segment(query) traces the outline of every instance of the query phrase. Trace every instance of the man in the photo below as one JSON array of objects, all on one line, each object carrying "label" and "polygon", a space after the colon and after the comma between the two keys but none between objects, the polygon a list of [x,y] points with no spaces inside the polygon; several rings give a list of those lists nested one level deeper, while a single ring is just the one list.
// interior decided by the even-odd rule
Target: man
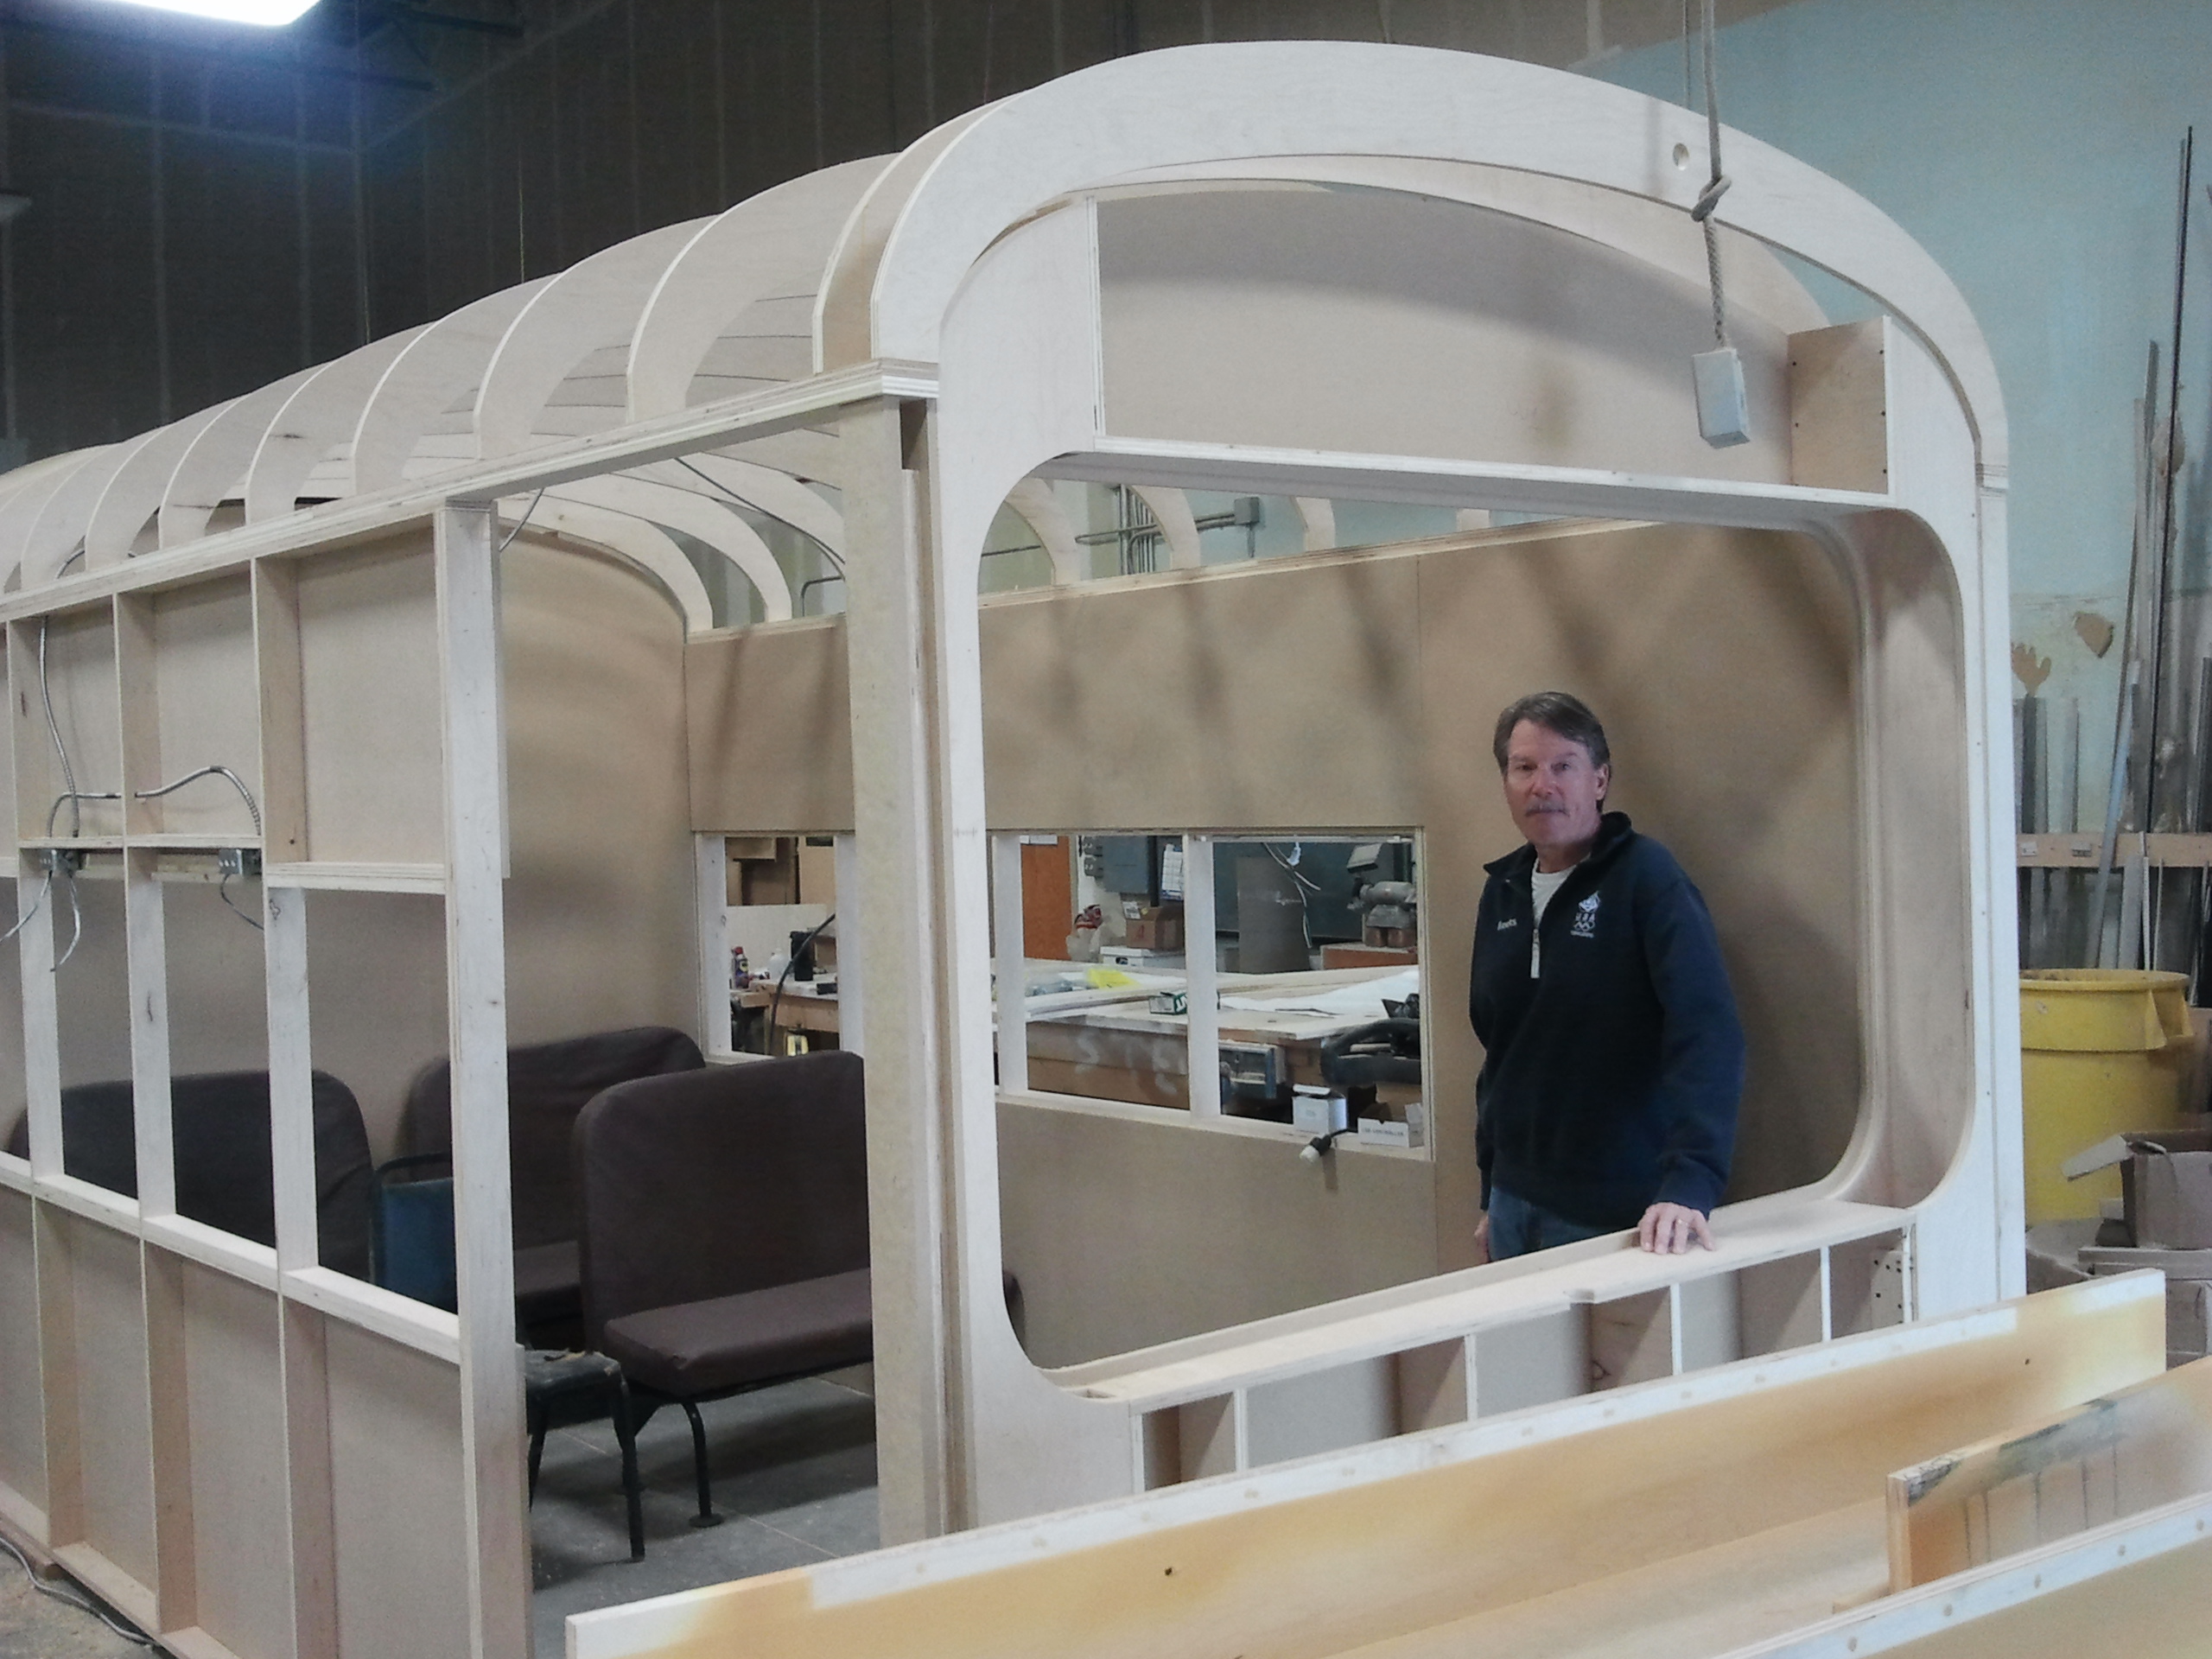
[{"label": "man", "polygon": [[1528,845],[1490,866],[1475,929],[1469,1012],[1486,1058],[1478,1082],[1478,1147],[1485,1214],[1477,1236],[1493,1261],[1634,1226],[1644,1250],[1675,1254],[1712,1243],[1708,1217],[1726,1185],[1744,1067],[1744,1041],[1713,925],[1700,895],[1668,850],[1602,806],[1611,779],[1610,752],[1599,720],[1575,697],[1551,691],[1521,698],[1501,713],[1492,742],[1508,806]]}]

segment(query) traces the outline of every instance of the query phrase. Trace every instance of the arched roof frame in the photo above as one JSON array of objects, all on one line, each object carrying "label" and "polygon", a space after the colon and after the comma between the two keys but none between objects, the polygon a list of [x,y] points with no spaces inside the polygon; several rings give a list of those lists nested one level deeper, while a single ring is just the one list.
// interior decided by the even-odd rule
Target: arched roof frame
[{"label": "arched roof frame", "polygon": [[243,505],[247,523],[261,522],[292,512],[308,477],[335,447],[349,444],[364,404],[397,358],[423,331],[417,327],[376,340],[313,371],[273,416],[255,451],[246,480]]},{"label": "arched roof frame", "polygon": [[130,556],[140,534],[158,509],[177,462],[203,429],[224,413],[229,403],[211,405],[147,435],[115,473],[92,509],[84,531],[87,569],[105,569]]},{"label": "arched roof frame", "polygon": [[510,454],[538,441],[534,423],[564,378],[594,350],[629,343],[657,283],[677,255],[710,221],[701,219],[648,232],[594,254],[553,278],[520,308],[490,359],[477,395],[474,423],[479,456]]},{"label": "arched roof frame", "polygon": [[714,626],[711,602],[702,580],[677,543],[660,525],[607,502],[602,480],[590,480],[563,486],[536,498],[512,498],[499,504],[501,513],[510,518],[511,528],[543,531],[592,543],[649,575],[668,592],[683,618],[687,633],[707,631]]},{"label": "arched roof frame", "polygon": [[260,388],[228,404],[195,435],[181,456],[162,494],[157,527],[158,546],[164,550],[203,537],[213,512],[232,486],[242,481],[275,416],[316,370],[308,368]]},{"label": "arched roof frame", "polygon": [[760,594],[767,620],[788,620],[793,609],[787,581],[766,542],[734,512],[696,487],[631,474],[611,474],[560,486],[547,497],[586,499],[681,532],[714,550],[737,569]]},{"label": "arched roof frame", "polygon": [[[917,145],[883,175],[850,220],[826,274],[817,315],[818,365],[828,371],[872,359],[938,362],[942,324],[961,284],[986,249],[1011,226],[1079,191],[1161,169],[1325,156],[1458,162],[1573,179],[1668,204],[1687,213],[1704,185],[1690,158],[1704,154],[1706,124],[1696,112],[1584,77],[1530,76],[1529,66],[1451,51],[1339,42],[1275,41],[1240,44],[1235,75],[1217,73],[1218,48],[1187,48],[1111,60],[1008,99],[948,127],[935,155]],[[1731,187],[1713,217],[1722,225],[1795,255],[1868,292],[1928,345],[1967,407],[1985,476],[2001,479],[2007,463],[2003,404],[1992,359],[1962,294],[1928,253],[1871,203],[1797,159],[1742,133],[1728,134]]]},{"label": "arched roof frame", "polygon": [[553,278],[540,278],[486,296],[426,326],[391,363],[360,408],[352,442],[355,493],[363,493],[398,485],[429,425],[480,385],[486,368],[517,316]]},{"label": "arched roof frame", "polygon": [[690,404],[690,389],[707,354],[732,324],[755,302],[787,295],[812,296],[853,207],[894,158],[879,156],[840,164],[786,182],[734,205],[703,226],[668,265],[655,285],[632,336],[626,375],[627,418],[635,421],[678,410]]}]

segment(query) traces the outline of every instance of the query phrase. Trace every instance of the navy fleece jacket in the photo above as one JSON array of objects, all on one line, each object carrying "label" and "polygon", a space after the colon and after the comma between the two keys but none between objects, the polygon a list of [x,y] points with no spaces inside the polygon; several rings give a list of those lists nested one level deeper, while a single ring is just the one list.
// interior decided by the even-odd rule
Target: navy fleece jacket
[{"label": "navy fleece jacket", "polygon": [[1699,892],[1665,848],[1633,830],[1625,814],[1605,813],[1590,856],[1574,868],[1548,905],[1541,928],[1541,977],[1530,977],[1535,849],[1527,846],[1493,864],[1477,912],[1469,1013],[1486,1055],[1478,1084],[1478,1152],[1486,1208],[1493,1185],[1585,1226],[1632,1228],[1652,1203],[1667,1201],[1710,1213],[1727,1182],[1744,1071],[1745,1043],[1712,921]]}]

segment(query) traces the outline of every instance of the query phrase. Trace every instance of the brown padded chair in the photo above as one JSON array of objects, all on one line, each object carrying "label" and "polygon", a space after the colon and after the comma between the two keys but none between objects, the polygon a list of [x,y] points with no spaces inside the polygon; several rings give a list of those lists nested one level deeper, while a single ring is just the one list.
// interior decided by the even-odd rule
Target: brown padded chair
[{"label": "brown padded chair", "polygon": [[[582,1310],[577,1258],[578,1203],[570,1157],[572,1132],[578,1115],[594,1096],[613,1085],[641,1077],[696,1070],[705,1064],[699,1048],[686,1033],[666,1027],[644,1026],[508,1050],[509,1135],[518,1329],[532,1347],[573,1348],[582,1340]],[[408,1155],[451,1153],[451,1079],[449,1061],[442,1058],[424,1069],[410,1084],[403,1110],[398,1149]]]},{"label": "brown padded chair", "polygon": [[622,1084],[598,1095],[576,1120],[573,1146],[582,1210],[581,1259],[587,1344],[620,1363],[643,1421],[664,1402],[680,1405],[691,1422],[699,1501],[695,1526],[715,1525],[700,1402],[872,1359],[862,1064],[855,1054],[832,1051],[694,1071]]}]

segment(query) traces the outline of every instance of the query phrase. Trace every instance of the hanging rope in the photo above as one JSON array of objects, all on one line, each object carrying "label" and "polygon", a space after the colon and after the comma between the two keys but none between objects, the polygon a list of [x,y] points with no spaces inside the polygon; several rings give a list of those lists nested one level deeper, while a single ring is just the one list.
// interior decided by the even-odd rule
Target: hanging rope
[{"label": "hanging rope", "polygon": [[1711,217],[1731,183],[1722,168],[1714,47],[1715,0],[1703,0],[1701,21],[1703,80],[1708,133],[1709,181],[1690,213],[1702,228],[1707,257],[1716,344],[1726,347],[1726,307],[1717,229]]}]

